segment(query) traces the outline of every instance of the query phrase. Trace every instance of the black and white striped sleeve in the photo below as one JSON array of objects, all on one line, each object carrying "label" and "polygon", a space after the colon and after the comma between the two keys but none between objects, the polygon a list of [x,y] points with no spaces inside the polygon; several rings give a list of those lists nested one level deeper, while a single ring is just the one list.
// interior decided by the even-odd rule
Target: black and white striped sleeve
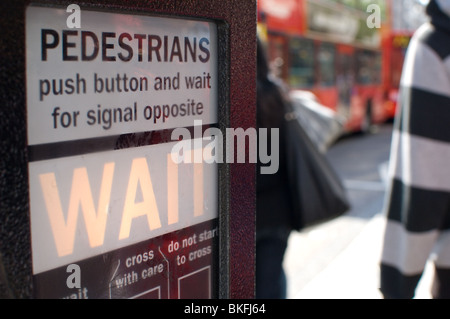
[{"label": "black and white striped sleeve", "polygon": [[450,217],[448,212],[450,205],[450,45],[450,35],[438,32],[429,24],[420,29],[412,39],[405,62],[402,78],[399,105],[393,136],[389,174],[391,182],[387,195],[386,206],[387,222],[384,241],[381,268],[381,290],[385,297],[396,298],[414,298],[414,292],[433,249],[438,248],[436,264],[437,270],[450,279],[450,234],[445,236],[450,229]]}]

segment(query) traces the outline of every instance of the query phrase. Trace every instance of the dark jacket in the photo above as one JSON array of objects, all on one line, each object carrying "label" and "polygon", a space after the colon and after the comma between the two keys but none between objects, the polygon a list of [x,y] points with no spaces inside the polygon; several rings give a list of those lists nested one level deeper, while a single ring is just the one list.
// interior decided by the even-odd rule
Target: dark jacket
[{"label": "dark jacket", "polygon": [[402,76],[399,103],[399,111],[396,118],[393,139],[390,168],[389,172],[391,181],[386,204],[387,222],[382,255],[381,272],[381,291],[386,298],[413,298],[419,281],[432,251],[436,252],[436,274],[432,295],[436,298],[450,298],[450,240],[448,235],[450,230],[450,47],[450,1],[431,0],[427,8],[431,21],[420,28],[413,37],[409,45]]},{"label": "dark jacket", "polygon": [[285,105],[286,101],[284,89],[281,83],[270,77],[268,68],[262,46],[258,42],[258,63],[257,86],[257,124],[258,128],[267,128],[269,133],[267,141],[270,150],[271,129],[279,129],[279,169],[275,174],[265,175],[260,173],[261,162],[257,164],[257,236],[275,232],[284,234],[288,234],[291,228],[291,206],[287,178],[285,150],[284,123]]}]

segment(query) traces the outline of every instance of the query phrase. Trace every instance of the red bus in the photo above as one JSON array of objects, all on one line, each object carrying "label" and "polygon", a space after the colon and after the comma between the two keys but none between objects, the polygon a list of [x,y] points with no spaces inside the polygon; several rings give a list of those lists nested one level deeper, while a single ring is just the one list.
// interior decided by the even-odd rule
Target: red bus
[{"label": "red bus", "polygon": [[[363,8],[350,7],[340,0],[258,0],[258,24],[263,27],[263,40],[266,44],[272,71],[286,82],[292,90],[307,90],[313,92],[322,104],[336,111],[346,119],[345,131],[367,130],[371,124],[382,123],[393,116],[392,105],[384,102],[389,86],[383,83],[390,69],[383,67],[385,58],[382,48],[384,35],[388,34],[388,26],[384,23],[378,28],[369,28],[366,23],[370,14]],[[388,57],[394,59],[394,53]]]},{"label": "red bus", "polygon": [[385,94],[385,107],[390,117],[394,117],[395,115],[402,70],[406,52],[413,33],[412,31],[397,31],[391,33],[383,38],[383,87]]}]

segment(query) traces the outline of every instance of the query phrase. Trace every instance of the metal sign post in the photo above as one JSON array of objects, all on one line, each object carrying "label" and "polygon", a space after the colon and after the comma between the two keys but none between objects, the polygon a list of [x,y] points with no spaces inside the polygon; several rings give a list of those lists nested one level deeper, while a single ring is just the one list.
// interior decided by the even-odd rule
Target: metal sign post
[{"label": "metal sign post", "polygon": [[255,169],[252,163],[234,164],[228,161],[226,128],[255,128],[255,72],[256,1],[250,1],[94,1],[8,1],[1,3],[2,27],[7,31],[2,41],[1,108],[2,133],[0,237],[0,285],[2,297],[41,298],[140,298],[163,299],[252,298],[254,294]]}]

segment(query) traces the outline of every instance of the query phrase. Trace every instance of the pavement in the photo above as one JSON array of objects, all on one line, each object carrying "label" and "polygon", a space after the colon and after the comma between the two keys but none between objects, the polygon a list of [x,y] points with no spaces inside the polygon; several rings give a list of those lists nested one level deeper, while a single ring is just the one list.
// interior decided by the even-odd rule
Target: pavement
[{"label": "pavement", "polygon": [[[381,254],[382,239],[385,222],[385,217],[379,214],[365,222],[359,233],[351,241],[346,248],[341,251],[318,272],[305,283],[300,284],[295,281],[296,271],[302,271],[297,267],[293,266],[299,255],[295,253],[295,249],[300,249],[302,243],[306,243],[304,236],[317,236],[312,232],[308,234],[295,233],[291,235],[289,246],[286,255],[285,266],[288,279],[288,299],[382,299],[379,289],[379,262]],[[430,299],[430,287],[432,275],[432,268],[428,264],[417,289],[415,299]]]}]

